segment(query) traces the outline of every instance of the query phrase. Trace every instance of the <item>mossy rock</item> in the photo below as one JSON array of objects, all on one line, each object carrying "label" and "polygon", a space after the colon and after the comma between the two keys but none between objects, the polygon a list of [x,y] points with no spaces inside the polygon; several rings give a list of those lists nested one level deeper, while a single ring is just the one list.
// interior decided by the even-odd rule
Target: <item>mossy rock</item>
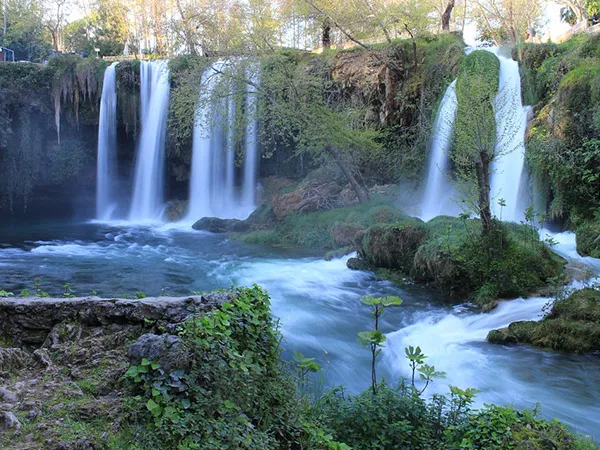
[{"label": "mossy rock", "polygon": [[193,224],[192,228],[196,230],[202,230],[216,233],[237,232],[239,233],[248,231],[250,227],[246,221],[235,219],[222,219],[214,217],[204,217]]},{"label": "mossy rock", "polygon": [[531,321],[512,322],[507,329],[491,331],[488,335],[487,340],[492,343],[519,343],[530,344],[534,346],[572,353],[587,353],[600,351],[600,290],[592,288],[586,288],[572,293],[569,297],[555,301],[550,313],[539,322]]},{"label": "mossy rock", "polygon": [[362,253],[366,261],[370,264],[379,268],[396,269],[408,274],[412,272],[414,264],[414,258],[417,251],[425,239],[427,234],[425,228],[421,225],[406,225],[401,223],[397,224],[376,225],[368,229],[362,241]]},{"label": "mossy rock", "polygon": [[596,258],[600,258],[600,223],[589,222],[580,226],[576,231],[576,236],[577,252],[584,256],[590,256]]},{"label": "mossy rock", "polygon": [[361,258],[355,258],[350,258],[347,262],[346,264],[348,268],[352,270],[365,271],[370,270],[370,267],[368,262]]},{"label": "mossy rock", "polygon": [[513,336],[509,334],[507,329],[505,327],[504,329],[492,330],[488,333],[487,338],[486,338],[488,342],[496,344],[514,344],[518,342]]}]

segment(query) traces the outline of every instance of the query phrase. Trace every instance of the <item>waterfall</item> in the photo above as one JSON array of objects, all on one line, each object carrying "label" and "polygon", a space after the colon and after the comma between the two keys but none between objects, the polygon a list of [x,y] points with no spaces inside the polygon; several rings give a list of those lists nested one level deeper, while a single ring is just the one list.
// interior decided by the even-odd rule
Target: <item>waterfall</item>
[{"label": "waterfall", "polygon": [[[246,101],[246,123],[245,141],[244,180],[242,194],[242,204],[245,208],[249,208],[249,213],[254,209],[256,201],[256,176],[258,149],[257,131],[258,125],[256,118],[257,104],[256,88],[250,84],[247,84]],[[258,83],[257,71],[250,75],[251,80],[254,84]]]},{"label": "waterfall", "polygon": [[[498,155],[494,161],[490,177],[492,208],[493,214],[505,221],[523,221],[525,208],[529,205],[528,178],[525,172],[525,134],[531,107],[521,105],[521,86],[518,62],[500,55],[499,48],[485,48],[497,56],[500,62],[499,89],[494,104],[497,133],[495,151]],[[421,218],[427,220],[439,215],[457,215],[460,209],[452,200],[454,190],[448,179],[449,158],[448,153],[451,144],[453,128],[452,120],[456,114],[457,102],[454,82],[449,86],[441,103],[439,112],[434,125],[431,144],[431,152],[426,185],[422,201]],[[501,198],[507,206],[501,207],[498,203]]]},{"label": "waterfall", "polygon": [[143,61],[140,68],[141,78],[140,98],[141,102],[141,134],[138,146],[135,172],[133,197],[129,217],[130,221],[140,221],[160,219],[164,193],[164,153],[169,95],[169,70],[167,61],[159,61],[147,62]]},{"label": "waterfall", "polygon": [[116,130],[117,126],[116,113],[116,69],[117,61],[106,68],[104,75],[100,109],[99,127],[98,134],[97,168],[96,211],[96,219],[101,220],[109,220],[116,206],[113,189],[114,180],[116,169]]},{"label": "waterfall", "polygon": [[[195,125],[193,135],[193,148],[190,181],[189,206],[186,220],[193,221],[205,216],[213,216],[213,199],[218,188],[213,181],[218,181],[218,174],[216,169],[219,165],[217,159],[222,149],[216,149],[221,140],[217,136],[221,131],[221,124],[217,123],[214,113],[215,109],[211,97],[217,82],[221,77],[218,72],[223,70],[225,65],[222,61],[218,61],[204,72],[200,84],[200,97],[195,119]],[[221,101],[218,106],[222,107]]]},{"label": "waterfall", "polygon": [[458,214],[458,208],[452,198],[454,190],[449,178],[449,171],[450,167],[449,152],[452,143],[453,127],[457,109],[456,80],[448,87],[442,100],[434,124],[430,148],[430,154],[427,177],[427,181],[422,201],[421,218],[426,221],[440,215],[454,215]]},{"label": "waterfall", "polygon": [[[522,106],[521,93],[521,83],[518,62],[499,54],[498,48],[487,49],[496,55],[500,62],[499,90],[495,102],[495,115],[497,134],[495,151],[497,155],[493,165],[490,183],[491,189],[492,212],[498,217],[506,221],[518,222],[524,219],[524,212],[528,203],[527,190],[523,185],[525,161],[525,136],[528,119],[531,108]],[[498,204],[500,199],[504,200],[506,206],[502,207]]]},{"label": "waterfall", "polygon": [[[205,217],[236,218],[242,219],[247,217],[255,207],[257,160],[257,124],[254,118],[255,104],[255,92],[247,88],[245,102],[248,121],[245,131],[244,142],[245,146],[242,190],[240,196],[236,191],[235,145],[236,117],[235,86],[229,86],[221,73],[233,69],[223,61],[216,61],[202,76],[199,100],[193,136],[193,147],[188,214],[183,221],[190,222]],[[227,102],[218,95],[219,89],[230,94]],[[252,82],[258,82],[253,77]]]}]

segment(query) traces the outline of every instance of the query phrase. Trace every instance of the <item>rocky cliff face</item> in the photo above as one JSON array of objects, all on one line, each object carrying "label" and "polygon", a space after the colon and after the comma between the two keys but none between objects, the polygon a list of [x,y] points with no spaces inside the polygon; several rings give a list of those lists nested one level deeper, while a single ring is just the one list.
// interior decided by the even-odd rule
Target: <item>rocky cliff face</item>
[{"label": "rocky cliff face", "polygon": [[[232,298],[229,292],[182,298],[159,297],[138,300],[86,298],[59,299],[45,298],[5,299],[0,302],[0,447],[4,449],[88,449],[105,448],[102,443],[108,443],[110,434],[119,428],[125,397],[121,378],[131,362],[138,362],[143,358],[151,359],[169,370],[187,364],[186,354],[176,333],[178,325],[193,315],[202,315]],[[112,423],[105,417],[121,417]],[[98,429],[95,424],[107,422]]]}]

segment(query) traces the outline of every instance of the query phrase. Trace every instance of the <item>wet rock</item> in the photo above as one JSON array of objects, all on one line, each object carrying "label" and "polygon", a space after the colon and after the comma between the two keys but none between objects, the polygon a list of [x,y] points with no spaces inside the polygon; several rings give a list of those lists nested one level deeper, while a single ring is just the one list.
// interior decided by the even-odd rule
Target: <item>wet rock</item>
[{"label": "wet rock", "polygon": [[[80,326],[105,327],[109,326],[144,325],[145,319],[175,324],[180,323],[193,314],[211,310],[229,297],[228,293],[213,293],[200,296],[174,298],[168,297],[145,298],[137,300],[125,299],[100,299],[92,297],[70,298],[30,298],[4,299],[0,304],[0,335],[21,346],[38,348],[44,344],[55,326],[64,322],[77,322]],[[35,355],[46,367],[51,361],[47,356],[39,353]],[[54,345],[55,339],[51,336],[48,341],[49,346]]]},{"label": "wet rock", "polygon": [[200,230],[212,232],[212,233],[243,232],[249,231],[250,225],[245,221],[234,219],[222,219],[214,217],[204,217],[193,224],[192,228],[196,230]]},{"label": "wet rock", "polygon": [[488,342],[496,344],[514,344],[518,342],[515,337],[509,333],[507,328],[503,328],[505,329],[491,330],[488,334],[486,338]]},{"label": "wet rock", "polygon": [[0,411],[0,430],[9,430],[13,429],[17,432],[21,429],[21,425],[14,413],[10,411]]},{"label": "wet rock", "polygon": [[18,402],[18,396],[14,393],[3,387],[0,387],[0,400],[10,403],[14,403]]},{"label": "wet rock", "polygon": [[355,258],[357,257],[353,258],[350,258],[347,262],[346,264],[349,269],[354,270],[365,271],[370,270],[370,266],[369,266],[368,262],[361,258]]},{"label": "wet rock", "polygon": [[188,200],[173,200],[168,203],[165,210],[164,216],[167,221],[172,222],[176,222],[184,218],[185,215],[188,208]]},{"label": "wet rock", "polygon": [[188,365],[188,355],[182,344],[182,340],[178,336],[168,335],[144,334],[138,338],[136,342],[129,347],[128,355],[131,360],[137,363],[144,358],[158,363],[167,372],[173,370],[186,368]]}]

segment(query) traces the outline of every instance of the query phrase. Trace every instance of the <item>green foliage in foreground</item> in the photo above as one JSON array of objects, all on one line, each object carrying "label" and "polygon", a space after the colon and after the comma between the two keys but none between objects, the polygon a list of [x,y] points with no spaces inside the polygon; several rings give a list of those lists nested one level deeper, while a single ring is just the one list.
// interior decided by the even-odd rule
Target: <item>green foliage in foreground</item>
[{"label": "green foliage in foreground", "polygon": [[143,440],[129,443],[127,448],[204,449],[262,449],[279,448],[278,442],[296,443],[300,437],[302,425],[299,417],[298,402],[291,392],[295,392],[295,386],[280,360],[279,344],[281,337],[271,316],[268,295],[258,287],[236,290],[234,299],[204,316],[191,318],[180,327],[179,332],[189,353],[190,368],[183,373],[166,373],[149,362],[128,372],[138,396],[133,398],[145,408],[147,424],[139,423],[140,427],[148,426],[152,433],[142,433]]},{"label": "green foliage in foreground", "polygon": [[203,316],[190,319],[181,326],[180,334],[189,353],[189,369],[167,373],[155,363],[145,360],[129,369],[126,375],[133,391],[129,424],[111,439],[110,448],[135,449],[325,449],[329,450],[370,449],[548,449],[555,448],[579,450],[598,448],[591,441],[575,436],[562,424],[538,419],[535,412],[513,410],[509,407],[487,406],[482,410],[471,410],[475,390],[452,387],[449,396],[434,395],[430,401],[422,398],[415,387],[402,383],[396,388],[383,382],[378,384],[375,393],[369,389],[356,396],[348,396],[342,387],[333,389],[321,397],[313,398],[302,394],[308,373],[320,369],[313,359],[296,354],[298,381],[296,385],[281,359],[280,335],[270,314],[268,295],[258,287],[234,290],[231,302]]}]

